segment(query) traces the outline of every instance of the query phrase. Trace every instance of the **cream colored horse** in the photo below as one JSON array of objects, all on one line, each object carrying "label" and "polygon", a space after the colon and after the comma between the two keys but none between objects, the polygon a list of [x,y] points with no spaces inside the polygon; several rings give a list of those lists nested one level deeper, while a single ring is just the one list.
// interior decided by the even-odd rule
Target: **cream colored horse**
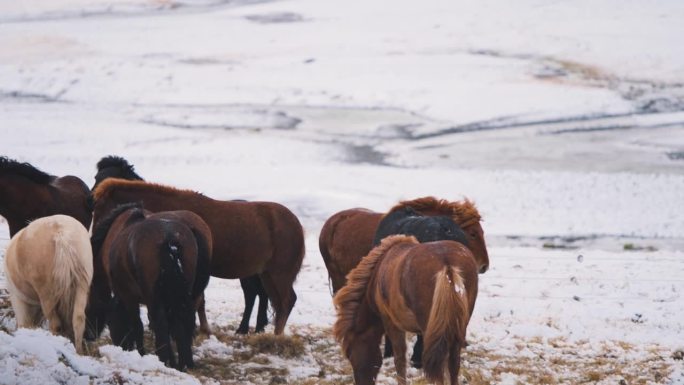
[{"label": "cream colored horse", "polygon": [[56,215],[35,220],[15,235],[10,241],[5,258],[5,270],[10,298],[16,317],[18,327],[38,327],[44,318],[48,320],[49,328],[52,333],[66,336],[73,341],[78,352],[83,353],[82,341],[85,325],[85,310],[93,269],[92,250],[88,232],[83,225],[73,218],[65,215]]}]

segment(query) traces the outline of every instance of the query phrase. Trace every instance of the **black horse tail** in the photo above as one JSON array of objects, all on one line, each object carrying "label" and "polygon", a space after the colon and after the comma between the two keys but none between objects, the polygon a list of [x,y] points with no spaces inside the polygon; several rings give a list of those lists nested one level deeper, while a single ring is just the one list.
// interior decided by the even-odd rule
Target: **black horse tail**
[{"label": "black horse tail", "polygon": [[168,330],[176,342],[179,356],[178,369],[182,370],[186,367],[192,368],[194,366],[192,356],[191,346],[195,327],[194,306],[192,299],[192,293],[193,289],[185,277],[183,266],[184,250],[182,245],[178,239],[169,235],[162,245],[160,256],[160,274],[157,284],[157,294],[160,298],[168,325]]},{"label": "black horse tail", "polygon": [[210,272],[211,252],[210,246],[205,234],[202,233],[196,229],[191,229],[196,240],[198,248],[198,255],[195,276],[194,285],[192,289],[191,296],[193,301],[202,295],[209,282]]}]

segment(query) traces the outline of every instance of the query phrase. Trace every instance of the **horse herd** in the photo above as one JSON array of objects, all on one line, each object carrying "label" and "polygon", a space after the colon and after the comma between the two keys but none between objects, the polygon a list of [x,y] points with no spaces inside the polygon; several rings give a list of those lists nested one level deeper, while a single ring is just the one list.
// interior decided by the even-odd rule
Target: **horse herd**
[{"label": "horse herd", "polygon": [[[254,302],[259,298],[256,332],[263,331],[268,321],[266,312],[269,301],[274,311],[274,332],[281,335],[297,298],[293,285],[305,255],[303,227],[296,216],[284,206],[274,202],[219,201],[196,192],[145,182],[125,159],[109,155],[99,160],[92,190],[76,176],[53,177],[28,164],[0,156],[0,213],[8,222],[11,239],[4,259],[7,284],[18,327],[35,327],[45,318],[52,332],[70,337],[79,352],[83,351],[82,339],[96,339],[107,325],[114,344],[144,353],[140,304],[147,305],[150,329],[155,333],[155,351],[161,361],[180,370],[193,367],[192,345],[197,311],[201,332],[210,333],[203,294],[210,277],[240,279],[246,306],[237,333],[247,333]],[[333,301],[338,315],[332,331],[353,369],[355,384],[373,384],[382,364],[381,339],[385,335],[385,356],[393,355],[400,384],[406,381],[406,331],[419,336],[410,362],[423,370],[428,381],[443,383],[446,371],[451,384],[458,384],[461,348],[465,346],[465,333],[477,296],[478,274],[487,271],[489,264],[479,213],[469,200],[453,202],[430,197],[400,202],[385,214],[357,208],[342,211],[327,219],[320,232],[319,245],[335,295]],[[178,361],[171,347],[174,340]]]}]

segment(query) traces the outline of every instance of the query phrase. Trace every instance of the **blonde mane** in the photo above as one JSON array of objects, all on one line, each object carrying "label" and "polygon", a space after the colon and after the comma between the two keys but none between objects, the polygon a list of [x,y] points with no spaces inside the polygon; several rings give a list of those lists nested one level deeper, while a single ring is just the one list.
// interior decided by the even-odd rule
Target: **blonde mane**
[{"label": "blonde mane", "polygon": [[383,239],[381,244],[371,250],[361,261],[347,276],[347,283],[338,292],[333,299],[334,305],[337,310],[337,319],[333,327],[333,333],[336,340],[342,344],[343,351],[346,353],[353,336],[353,330],[356,325],[356,320],[357,314],[366,293],[368,283],[378,262],[387,251],[396,244],[406,242],[417,244],[418,242],[414,236],[394,235]]},{"label": "blonde mane", "polygon": [[108,199],[115,189],[133,191],[152,191],[158,194],[176,195],[180,194],[191,195],[203,194],[190,190],[178,189],[174,187],[137,180],[129,180],[114,178],[108,178],[97,186],[93,193],[94,200],[97,201],[104,199]]},{"label": "blonde mane", "polygon": [[456,221],[458,225],[464,228],[471,226],[481,221],[481,217],[473,202],[467,199],[460,201],[451,202],[444,199],[438,199],[431,196],[409,200],[401,201],[390,210],[390,212],[401,208],[410,207],[419,212],[424,213],[430,212],[450,216]]}]

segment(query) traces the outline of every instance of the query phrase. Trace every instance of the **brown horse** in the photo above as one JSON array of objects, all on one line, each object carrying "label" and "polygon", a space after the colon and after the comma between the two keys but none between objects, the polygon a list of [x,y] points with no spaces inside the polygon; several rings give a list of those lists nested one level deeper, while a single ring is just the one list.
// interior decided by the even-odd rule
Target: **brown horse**
[{"label": "brown horse", "polygon": [[[109,216],[100,221],[94,230],[92,241],[96,263],[103,270],[114,295],[112,299],[98,298],[107,301],[107,319],[113,343],[131,351],[136,344],[140,355],[144,354],[143,339],[143,329],[139,313],[139,304],[146,304],[149,313],[150,327],[154,330],[157,353],[161,361],[180,370],[194,365],[191,348],[195,325],[194,312],[194,303],[201,295],[209,280],[209,259],[211,255],[211,231],[198,215],[188,211],[174,211],[152,214],[145,211],[139,203],[120,205],[112,211]],[[102,325],[102,313],[91,312],[88,313],[90,325]],[[171,335],[175,341],[179,358],[177,366],[170,342]]]},{"label": "brown horse", "polygon": [[373,384],[383,362],[379,346],[383,333],[389,337],[396,351],[394,360],[400,384],[406,384],[406,332],[424,334],[425,342],[423,360],[424,373],[428,381],[443,384],[445,369],[448,368],[450,384],[458,384],[458,374],[460,367],[460,351],[465,343],[466,328],[474,307],[478,288],[478,269],[470,249],[455,241],[441,241],[420,243],[413,237],[395,235],[386,238],[364,258],[349,274],[347,284],[336,294],[334,301],[337,311],[337,320],[332,330],[353,368],[355,384],[360,385]]},{"label": "brown horse", "polygon": [[[385,214],[375,212],[361,208],[354,208],[339,212],[330,217],[322,227],[319,239],[319,247],[331,280],[333,288],[333,292],[337,292],[345,283],[345,277],[373,247],[373,240],[379,224]],[[478,263],[478,272],[483,273],[488,269],[489,259],[482,228],[480,224],[481,216],[472,202],[467,200],[452,202],[431,197],[423,197],[418,199],[403,201],[389,210],[392,212],[408,206],[423,215],[435,216],[444,215],[452,217],[458,226],[465,232],[469,247]]]},{"label": "brown horse", "polygon": [[96,223],[102,215],[112,210],[117,204],[140,201],[150,211],[188,210],[196,213],[208,224],[212,232],[214,249],[211,265],[211,275],[222,278],[243,278],[258,274],[275,312],[275,334],[281,334],[296,300],[293,284],[300,269],[304,255],[304,242],[303,229],[297,217],[284,206],[271,202],[247,202],[214,200],[199,193],[140,181],[129,181],[117,179],[107,179],[98,186],[94,192],[95,204],[94,218]]},{"label": "brown horse", "polygon": [[[258,333],[263,331],[268,322],[267,310],[268,306],[268,298],[257,274],[250,277],[240,279],[245,301],[245,307],[242,320],[236,331],[239,334],[246,334],[249,330],[249,323],[254,304],[257,296],[259,297],[259,302],[256,327],[254,331]],[[118,156],[110,155],[100,159],[96,166],[97,170],[95,177],[95,183],[92,189],[94,191],[98,185],[108,178],[113,178],[144,181],[144,179],[135,172],[134,166],[125,159]],[[198,315],[200,322],[200,332],[207,334],[211,333],[206,317],[205,304],[203,297],[198,305]]]},{"label": "brown horse", "polygon": [[10,236],[13,236],[33,219],[59,214],[68,215],[78,220],[87,230],[90,226],[92,211],[89,198],[91,192],[82,180],[74,176],[55,177],[37,169],[28,163],[21,163],[6,157],[0,157],[0,214],[8,221]]}]

